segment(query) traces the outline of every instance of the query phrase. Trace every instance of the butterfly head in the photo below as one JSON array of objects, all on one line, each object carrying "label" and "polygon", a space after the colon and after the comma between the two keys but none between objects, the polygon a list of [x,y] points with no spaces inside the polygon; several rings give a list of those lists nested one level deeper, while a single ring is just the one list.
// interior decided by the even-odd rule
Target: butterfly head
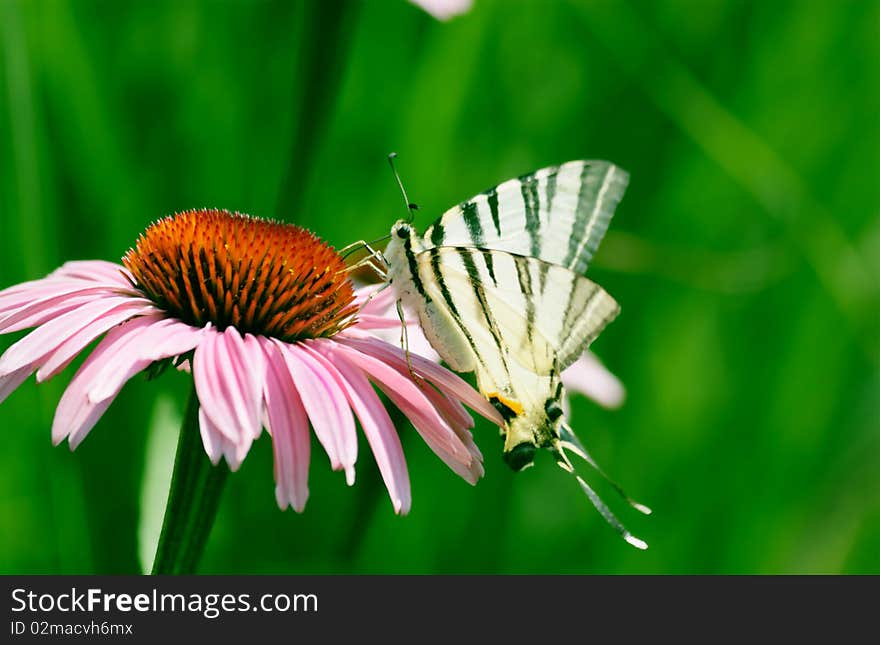
[{"label": "butterfly head", "polygon": [[397,262],[402,262],[406,265],[415,252],[421,251],[421,245],[417,234],[412,225],[405,220],[400,219],[392,227],[390,231],[390,238],[386,248],[385,254],[394,265],[395,261],[391,258],[395,258]]},{"label": "butterfly head", "polygon": [[413,229],[410,223],[404,220],[398,220],[393,226],[391,232],[392,238],[397,238],[400,240],[404,240],[411,239],[414,233]]}]

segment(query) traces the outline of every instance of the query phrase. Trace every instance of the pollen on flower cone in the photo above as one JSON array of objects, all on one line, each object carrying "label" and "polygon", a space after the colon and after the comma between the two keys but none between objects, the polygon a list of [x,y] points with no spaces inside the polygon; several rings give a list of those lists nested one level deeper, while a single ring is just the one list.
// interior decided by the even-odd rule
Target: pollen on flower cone
[{"label": "pollen on flower cone", "polygon": [[309,232],[296,226],[218,210],[191,210],[162,219],[149,227],[123,259],[139,288],[160,307],[184,322],[199,327],[210,322],[220,330],[233,325],[240,333],[249,332],[288,341],[331,336],[352,323],[355,310],[353,289],[347,277],[343,260],[333,249]]}]

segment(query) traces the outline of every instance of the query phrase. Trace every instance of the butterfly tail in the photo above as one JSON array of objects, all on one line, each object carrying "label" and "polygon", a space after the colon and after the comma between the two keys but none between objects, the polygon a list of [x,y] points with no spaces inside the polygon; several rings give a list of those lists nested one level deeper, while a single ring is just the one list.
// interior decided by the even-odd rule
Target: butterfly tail
[{"label": "butterfly tail", "polygon": [[560,440],[551,449],[559,467],[574,476],[581,488],[595,508],[610,526],[629,544],[639,549],[644,550],[648,548],[648,544],[643,540],[632,534],[619,520],[597,494],[576,471],[565,452],[566,448]]},{"label": "butterfly tail", "polygon": [[624,500],[632,507],[638,511],[649,516],[652,512],[651,508],[629,497],[622,487],[607,475],[583,445],[568,425],[563,422],[559,427],[560,447],[573,453],[588,463],[615,491]]}]

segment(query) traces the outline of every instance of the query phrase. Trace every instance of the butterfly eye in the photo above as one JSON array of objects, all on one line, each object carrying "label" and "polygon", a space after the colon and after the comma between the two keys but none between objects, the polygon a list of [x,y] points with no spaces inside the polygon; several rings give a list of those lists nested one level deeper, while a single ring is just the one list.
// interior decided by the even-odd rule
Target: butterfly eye
[{"label": "butterfly eye", "polygon": [[404,239],[408,238],[410,235],[410,230],[409,226],[401,225],[396,230],[396,234],[399,238]]}]

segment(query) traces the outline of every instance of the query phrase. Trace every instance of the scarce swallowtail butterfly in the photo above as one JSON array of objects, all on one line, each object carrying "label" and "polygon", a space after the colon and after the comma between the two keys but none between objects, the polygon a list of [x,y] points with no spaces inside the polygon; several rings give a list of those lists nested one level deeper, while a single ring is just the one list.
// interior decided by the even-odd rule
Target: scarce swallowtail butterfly
[{"label": "scarce swallowtail butterfly", "polygon": [[[619,311],[618,303],[599,286],[584,275],[628,183],[628,173],[608,161],[573,161],[506,181],[447,211],[420,236],[408,220],[395,222],[383,256],[385,279],[401,305],[416,313],[426,337],[450,369],[475,373],[478,388],[504,418],[504,459],[516,471],[531,465],[537,448],[549,448],[562,468],[573,474],[603,517],[630,543],[642,549],[648,545],[627,531],[583,478],[576,473],[567,453],[577,454],[605,476],[563,419],[561,372],[579,357]],[[650,510],[626,497],[616,484],[610,483],[636,508],[649,514]]]}]

